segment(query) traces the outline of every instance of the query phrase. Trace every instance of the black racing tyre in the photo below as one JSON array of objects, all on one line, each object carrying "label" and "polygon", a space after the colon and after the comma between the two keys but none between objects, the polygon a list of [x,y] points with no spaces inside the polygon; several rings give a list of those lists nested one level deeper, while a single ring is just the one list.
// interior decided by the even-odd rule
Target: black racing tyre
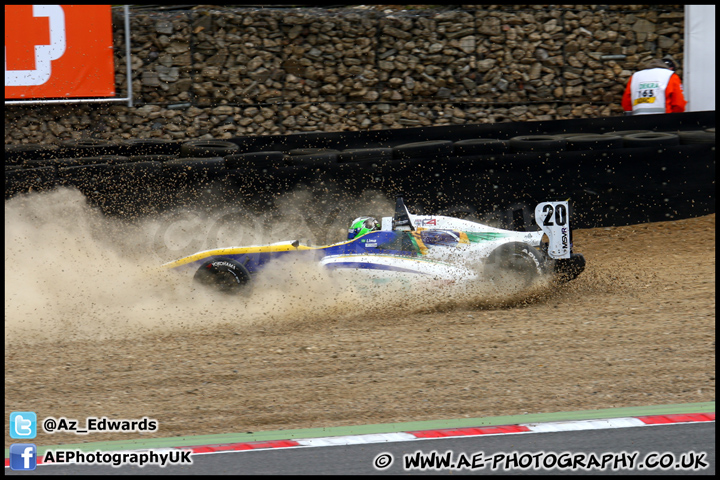
[{"label": "black racing tyre", "polygon": [[64,167],[77,166],[101,164],[120,164],[129,162],[129,157],[118,155],[100,155],[95,156],[56,159],[54,162],[58,167]]},{"label": "black racing tyre", "polygon": [[715,143],[715,133],[704,130],[694,130],[692,131],[679,131],[677,134],[680,140],[681,145],[704,143]]},{"label": "black racing tyre", "polygon": [[404,144],[393,147],[393,155],[395,159],[414,159],[437,158],[446,158],[453,155],[453,142],[449,140],[435,140],[431,141],[426,141]]},{"label": "black racing tyre", "polygon": [[378,147],[376,148],[368,148],[348,149],[341,151],[337,154],[337,159],[338,163],[382,163],[393,159],[393,149],[388,147]]},{"label": "black racing tyre", "polygon": [[327,148],[298,148],[294,149],[288,150],[288,154],[292,156],[310,155],[322,153],[338,153],[339,150]]},{"label": "black racing tyre", "polygon": [[87,165],[79,165],[63,167],[59,167],[57,171],[60,185],[72,185],[83,188],[97,187],[108,178],[109,168],[109,164],[89,164]]},{"label": "black racing tyre", "polygon": [[121,143],[98,139],[81,139],[77,140],[74,139],[61,142],[60,147],[61,152],[58,153],[65,157],[84,157],[104,155],[117,155],[121,154],[124,147]]},{"label": "black racing tyre", "polygon": [[5,164],[18,164],[30,159],[51,159],[58,156],[58,146],[53,144],[22,144],[18,145],[5,145]]},{"label": "black racing tyre", "polygon": [[199,268],[195,274],[193,280],[200,284],[213,289],[218,292],[229,295],[249,294],[251,285],[251,279],[250,274],[246,267],[235,260],[225,257],[215,257],[204,262]]},{"label": "black racing tyre", "polygon": [[676,146],[680,144],[680,138],[675,134],[655,132],[649,132],[647,133],[640,133],[627,135],[623,136],[623,146],[628,148],[639,147],[665,147]]},{"label": "black racing tyre", "polygon": [[606,132],[602,134],[605,135],[611,135],[624,137],[624,136],[628,135],[644,133],[654,133],[650,130],[626,130],[622,131],[616,131]]},{"label": "black racing tyre", "polygon": [[508,143],[506,141],[497,139],[485,139],[479,138],[477,139],[467,139],[454,142],[453,148],[455,156],[483,155],[487,154],[504,153],[509,151]]},{"label": "black racing tyre", "polygon": [[205,182],[221,179],[225,177],[227,173],[225,166],[225,159],[221,157],[201,157],[197,158],[181,158],[164,162],[160,164],[162,173],[164,179],[177,187],[181,186],[188,187],[198,182],[207,183]]},{"label": "black racing tyre", "polygon": [[5,176],[6,182],[11,181],[18,187],[18,191],[40,190],[51,189],[57,184],[57,168],[50,166],[44,167],[19,169],[19,170],[6,171]]},{"label": "black racing tyre", "polygon": [[199,140],[189,141],[182,144],[180,150],[180,156],[185,158],[194,157],[222,157],[233,154],[239,153],[239,149],[238,145],[232,142],[219,140],[207,139],[209,140]]},{"label": "black racing tyre", "polygon": [[250,152],[225,156],[225,165],[227,169],[257,169],[284,165],[284,161],[286,154],[281,151],[263,151],[259,152]]},{"label": "black racing tyre", "polygon": [[601,150],[621,148],[623,147],[623,137],[616,135],[587,134],[568,137],[566,137],[568,151],[585,150]]},{"label": "black racing tyre", "polygon": [[484,277],[501,295],[520,293],[530,288],[539,277],[543,274],[545,262],[538,250],[527,244],[520,242],[509,242],[501,245],[491,252],[484,263]]},{"label": "black racing tyre", "polygon": [[130,139],[123,142],[123,154],[130,156],[153,155],[170,155],[179,156],[181,144],[180,142],[167,139],[155,138],[149,139]]},{"label": "black racing tyre", "polygon": [[65,162],[69,162],[75,159],[59,159],[55,158],[37,159],[27,159],[22,162],[22,165],[26,168],[34,168],[50,166],[56,166]]},{"label": "black racing tyre", "polygon": [[567,139],[578,136],[582,136],[590,134],[591,133],[581,133],[575,132],[577,133],[569,133],[553,134]]},{"label": "black racing tyre", "polygon": [[566,149],[567,140],[561,136],[551,135],[523,135],[510,138],[508,142],[511,149],[515,151],[562,151]]},{"label": "black racing tyre", "polygon": [[221,168],[225,168],[225,159],[221,157],[198,157],[192,158],[182,157],[176,159],[168,160],[162,163],[162,170],[169,171],[190,171],[198,169]]},{"label": "black racing tyre", "polygon": [[128,178],[142,180],[146,179],[148,180],[154,177],[160,173],[162,162],[150,161],[146,162],[139,162],[110,165],[107,173],[112,176],[118,176],[121,178]]},{"label": "black racing tyre", "polygon": [[285,158],[285,160],[289,166],[310,167],[322,167],[332,165],[337,163],[337,153],[324,151],[326,152],[321,152],[312,154],[296,155],[290,155]]},{"label": "black racing tyre", "polygon": [[165,162],[178,159],[178,155],[162,154],[146,154],[142,155],[134,155],[129,158],[129,162],[146,162],[150,161]]}]

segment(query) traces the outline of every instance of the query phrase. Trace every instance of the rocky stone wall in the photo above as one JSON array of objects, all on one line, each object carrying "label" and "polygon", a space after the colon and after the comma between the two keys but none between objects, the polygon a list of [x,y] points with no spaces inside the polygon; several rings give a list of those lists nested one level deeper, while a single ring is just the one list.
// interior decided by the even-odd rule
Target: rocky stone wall
[{"label": "rocky stone wall", "polygon": [[[126,139],[159,137],[180,140],[321,131],[369,130],[420,126],[621,116],[620,98],[630,75],[648,60],[671,54],[680,68],[683,60],[684,9],[682,5],[464,5],[454,8],[387,11],[364,8],[226,8],[201,6],[185,11],[130,10],[134,105],[111,103],[5,107],[5,144],[56,142],[72,138]],[[114,9],[117,90],[122,97],[127,93],[123,9]]]}]

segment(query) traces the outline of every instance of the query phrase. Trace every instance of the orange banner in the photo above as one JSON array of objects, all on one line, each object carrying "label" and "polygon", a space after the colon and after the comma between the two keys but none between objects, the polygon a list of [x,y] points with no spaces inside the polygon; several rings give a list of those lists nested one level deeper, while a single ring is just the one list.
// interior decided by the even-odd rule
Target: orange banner
[{"label": "orange banner", "polygon": [[5,99],[101,97],[111,97],[115,95],[111,5],[5,5]]}]

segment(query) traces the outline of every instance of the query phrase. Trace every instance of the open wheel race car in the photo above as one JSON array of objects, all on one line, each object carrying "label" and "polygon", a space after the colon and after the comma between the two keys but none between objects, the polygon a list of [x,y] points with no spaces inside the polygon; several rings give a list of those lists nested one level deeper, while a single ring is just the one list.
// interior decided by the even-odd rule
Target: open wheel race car
[{"label": "open wheel race car", "polygon": [[202,251],[165,264],[166,268],[194,271],[194,280],[225,293],[248,293],[256,276],[274,260],[293,258],[315,261],[327,269],[371,277],[375,279],[422,278],[446,283],[483,281],[500,290],[510,284],[525,289],[540,277],[551,276],[561,282],[569,281],[577,277],[586,268],[583,255],[572,251],[572,244],[568,201],[539,203],[534,212],[540,231],[524,232],[501,229],[463,219],[436,215],[411,215],[401,198],[397,198],[394,217],[382,217],[381,224],[370,217],[357,219],[349,231],[348,240],[324,246],[305,246],[297,240],[263,245],[222,248]]}]

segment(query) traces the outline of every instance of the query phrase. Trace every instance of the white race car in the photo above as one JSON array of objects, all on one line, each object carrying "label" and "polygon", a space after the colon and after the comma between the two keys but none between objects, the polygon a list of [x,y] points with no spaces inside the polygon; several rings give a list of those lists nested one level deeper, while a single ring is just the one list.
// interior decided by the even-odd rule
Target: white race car
[{"label": "white race car", "polygon": [[536,206],[535,216],[539,231],[524,232],[501,229],[462,219],[436,215],[414,215],[409,212],[402,198],[397,198],[394,217],[383,217],[380,223],[369,217],[356,219],[346,241],[324,246],[306,246],[296,240],[263,245],[229,247],[202,251],[165,264],[166,268],[194,271],[194,279],[199,283],[211,286],[225,293],[249,292],[254,279],[272,261],[289,257],[318,262],[327,269],[379,279],[430,279],[444,283],[467,282],[486,282],[500,289],[511,283],[516,288],[527,288],[539,277],[550,276],[561,282],[575,279],[586,268],[583,255],[573,252],[568,201],[543,202]]}]

